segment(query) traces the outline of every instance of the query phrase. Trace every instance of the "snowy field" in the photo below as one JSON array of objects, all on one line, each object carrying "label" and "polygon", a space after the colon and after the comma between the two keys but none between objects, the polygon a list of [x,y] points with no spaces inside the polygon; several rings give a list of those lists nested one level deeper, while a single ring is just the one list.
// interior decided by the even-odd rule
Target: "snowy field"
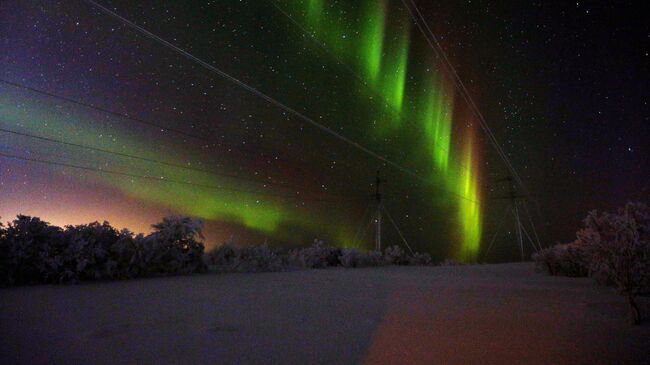
[{"label": "snowy field", "polygon": [[531,263],[456,267],[397,267],[314,270],[277,273],[208,275],[146,279],[65,286],[41,286],[0,289],[0,364],[422,364],[650,364],[650,302],[643,298],[644,323],[636,327],[627,323],[627,308],[624,301],[609,289],[597,286],[589,279],[550,277],[535,273]]}]

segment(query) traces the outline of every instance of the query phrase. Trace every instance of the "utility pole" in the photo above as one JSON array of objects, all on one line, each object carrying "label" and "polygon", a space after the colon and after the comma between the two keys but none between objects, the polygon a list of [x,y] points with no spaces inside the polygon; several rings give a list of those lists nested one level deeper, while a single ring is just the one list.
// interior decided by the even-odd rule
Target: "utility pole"
[{"label": "utility pole", "polygon": [[[380,251],[382,246],[381,242],[382,238],[382,222],[384,214],[388,221],[395,229],[405,246],[411,254],[415,254],[402,232],[386,207],[383,203],[383,195],[381,191],[381,184],[387,181],[381,178],[379,169],[377,170],[375,180],[375,186],[374,201],[371,199],[364,217],[364,219],[369,212],[370,220],[361,236],[362,240],[368,229],[373,223],[375,226],[375,250]],[[359,230],[355,236],[355,242],[361,231],[362,227],[359,227]],[[373,198],[371,194],[369,198]]]},{"label": "utility pole", "polygon": [[521,262],[525,260],[524,255],[523,239],[522,228],[519,211],[518,203],[517,199],[520,197],[517,194],[516,190],[512,176],[507,176],[506,180],[509,184],[508,197],[511,203],[513,211],[516,232],[517,236],[517,240],[519,244],[521,258]]},{"label": "utility pole", "polygon": [[375,187],[376,187],[375,191],[376,211],[375,222],[376,226],[375,243],[375,248],[377,251],[381,251],[381,233],[382,211],[382,196],[380,186],[383,181],[380,176],[380,172],[378,169],[376,173]]},{"label": "utility pole", "polygon": [[[524,242],[524,234],[525,232],[534,250],[537,250],[533,241],[525,230],[525,229],[521,221],[519,206],[519,200],[526,197],[524,195],[518,194],[512,176],[508,176],[497,181],[502,182],[507,182],[509,190],[505,196],[493,198],[496,199],[500,199],[509,200],[511,204],[511,208],[513,215],[516,238],[520,253],[521,261],[525,261]],[[497,233],[498,233],[498,228],[492,242],[493,243]]]}]

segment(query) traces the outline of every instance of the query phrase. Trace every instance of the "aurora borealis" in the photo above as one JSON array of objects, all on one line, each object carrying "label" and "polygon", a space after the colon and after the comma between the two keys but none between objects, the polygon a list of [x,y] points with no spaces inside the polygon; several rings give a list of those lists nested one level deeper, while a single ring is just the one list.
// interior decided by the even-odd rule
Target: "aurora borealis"
[{"label": "aurora borealis", "polygon": [[[0,3],[2,50],[1,79],[116,112],[110,114],[0,82],[0,128],[102,149],[119,155],[0,132],[1,153],[155,178],[160,181],[3,158],[0,186],[2,220],[20,212],[36,215],[59,225],[106,219],[119,226],[142,230],[165,214],[180,213],[203,217],[208,223],[207,240],[213,245],[228,239],[298,245],[320,238],[341,246],[372,247],[363,212],[371,202],[375,170],[387,178],[385,205],[416,249],[436,255],[475,262],[484,242],[507,210],[489,197],[503,192],[496,180],[507,173],[444,67],[415,26],[401,0],[330,1],[324,0],[223,1],[205,3],[102,1],[98,2],[234,77],[419,176],[415,178],[340,141],[153,41],[82,1],[30,3],[11,1]],[[510,136],[520,130],[523,117],[510,115],[512,93],[491,86],[494,80],[505,84],[526,72],[512,71],[524,63],[504,59],[488,67],[491,49],[470,58],[462,45],[480,37],[464,25],[464,13],[454,13],[458,5],[443,3],[423,6],[449,54],[508,151],[522,151]],[[543,168],[533,169],[531,160],[513,153],[514,163],[533,190],[544,188],[540,176],[555,170],[545,162],[549,152],[530,152]],[[551,139],[553,132],[532,133],[517,140]],[[398,235],[386,226],[386,242],[398,243]],[[547,108],[530,109],[528,116]],[[556,171],[570,171],[566,164]]]},{"label": "aurora borealis", "polygon": [[[443,187],[458,198],[458,220],[461,254],[456,255],[472,262],[478,252],[481,235],[481,196],[478,190],[477,152],[473,147],[470,132],[463,136],[451,136],[455,113],[454,96],[455,90],[444,82],[445,76],[440,72],[425,72],[418,84],[408,85],[417,89],[408,94],[418,100],[406,100],[407,79],[409,60],[409,47],[413,41],[410,36],[410,22],[404,13],[393,9],[389,12],[396,19],[387,19],[386,14],[389,4],[384,1],[367,0],[356,11],[356,17],[339,17],[338,14],[352,14],[335,3],[325,5],[322,1],[292,2],[295,15],[286,11],[282,12],[317,42],[337,53],[337,60],[358,59],[359,73],[367,77],[355,75],[374,97],[384,105],[379,108],[379,132],[389,135],[399,133],[401,128],[413,128],[423,131],[424,152],[428,157],[431,184]],[[452,149],[452,140],[455,137],[461,149],[456,155]],[[360,24],[356,24],[352,19],[361,19]],[[456,114],[457,123],[466,123],[459,119]],[[411,106],[405,110],[404,104]],[[470,129],[473,123],[467,123]],[[415,125],[408,122],[417,121]]]}]

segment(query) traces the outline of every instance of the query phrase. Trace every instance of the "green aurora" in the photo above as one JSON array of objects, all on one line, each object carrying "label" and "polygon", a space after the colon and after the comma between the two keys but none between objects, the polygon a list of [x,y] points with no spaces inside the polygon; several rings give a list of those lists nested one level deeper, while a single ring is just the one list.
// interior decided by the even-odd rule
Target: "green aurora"
[{"label": "green aurora", "polygon": [[[415,151],[409,160],[422,162],[426,167],[422,169],[431,186],[447,192],[446,198],[457,212],[454,224],[458,231],[449,240],[457,239],[459,248],[448,253],[465,261],[474,261],[479,250],[482,228],[478,144],[472,142],[472,133],[458,117],[463,107],[454,102],[454,89],[446,85],[442,74],[422,70],[414,67],[412,47],[415,42],[405,10],[385,0],[364,0],[350,3],[330,2],[323,0],[288,0],[279,4],[294,20],[311,33],[306,42],[320,42],[339,61],[351,67],[363,84],[353,101],[364,114],[365,130],[385,138],[411,133],[418,141],[404,141]],[[107,169],[122,171],[146,171],[146,175],[201,185],[227,188],[223,190],[172,183],[151,184],[145,181],[102,174],[86,176],[136,199],[171,208],[179,212],[213,220],[229,222],[272,237],[292,240],[294,232],[325,231],[333,241],[342,246],[364,246],[354,235],[358,224],[352,224],[354,213],[335,208],[335,214],[306,209],[304,203],[292,196],[296,191],[283,191],[284,197],[263,194],[268,190],[252,183],[236,182],[226,177],[177,167],[121,158],[111,158]],[[119,128],[106,128],[107,121],[92,113],[70,113],[65,110],[52,111],[49,103],[26,105],[22,99],[3,94],[0,100],[0,124],[7,128],[81,144],[91,143],[94,147],[182,164],[192,161],[193,166],[211,166],[210,161],[216,159],[227,168],[237,169],[239,161],[228,161],[227,156],[188,155],[181,141],[165,145]],[[108,156],[91,153],[79,159],[99,166]],[[70,151],[60,147],[59,155],[74,161],[80,150]],[[431,209],[435,209],[440,197],[430,197]],[[260,195],[243,191],[261,191]],[[234,186],[241,191],[227,190]]]},{"label": "green aurora", "polygon": [[[364,82],[374,95],[382,99],[392,117],[383,117],[386,111],[380,107],[378,120],[383,121],[378,130],[385,134],[396,133],[396,129],[414,127],[406,122],[410,119],[417,120],[419,125],[415,127],[423,132],[425,149],[431,167],[432,183],[456,195],[460,244],[460,249],[453,255],[464,261],[474,261],[479,250],[482,230],[481,203],[476,149],[469,134],[456,136],[462,145],[456,159],[453,153],[452,144],[452,124],[456,109],[460,106],[454,104],[454,89],[445,86],[442,75],[434,75],[427,80],[424,87],[420,88],[417,106],[411,110],[404,110],[406,94],[409,57],[409,45],[412,40],[408,33],[410,23],[397,15],[395,19],[387,19],[386,2],[381,0],[362,1],[355,18],[342,8],[338,8],[336,3],[326,6],[319,0],[301,1],[291,1],[294,14],[303,14],[301,22],[318,41],[322,42],[340,58],[351,64],[361,65],[357,71],[365,77]],[[353,42],[341,42],[348,29],[359,29]],[[317,14],[316,9],[322,12]]]},{"label": "green aurora", "polygon": [[[53,152],[52,142],[43,142],[49,150],[49,155],[55,155],[85,166],[104,168],[110,171],[146,171],[145,176],[160,178],[161,183],[151,184],[147,180],[104,174],[88,174],[85,178],[116,189],[131,197],[170,208],[181,213],[208,219],[234,223],[261,233],[289,239],[289,233],[281,231],[287,226],[295,226],[302,230],[325,229],[330,237],[335,237],[338,243],[348,246],[359,245],[352,237],[353,228],[342,225],[323,224],[332,219],[313,212],[307,213],[296,196],[289,191],[271,195],[259,184],[236,181],[231,178],[194,170],[111,155],[100,152],[88,151],[80,147],[60,146]],[[93,141],[92,146],[115,152],[159,160],[160,147],[148,140],[130,135],[118,128],[105,128],[106,121],[98,121],[95,115],[54,109],[40,103],[27,103],[20,98],[15,99],[4,93],[0,99],[0,126],[15,131],[60,140],[81,145],[89,145],[86,141]],[[183,155],[183,145],[169,147],[164,153],[164,161],[171,164],[192,166],[185,160],[173,157]],[[339,221],[350,221],[345,212],[339,212],[336,217]],[[197,156],[192,156],[194,165],[207,165],[207,162],[197,161]],[[175,183],[170,181],[188,182],[193,185]]]}]

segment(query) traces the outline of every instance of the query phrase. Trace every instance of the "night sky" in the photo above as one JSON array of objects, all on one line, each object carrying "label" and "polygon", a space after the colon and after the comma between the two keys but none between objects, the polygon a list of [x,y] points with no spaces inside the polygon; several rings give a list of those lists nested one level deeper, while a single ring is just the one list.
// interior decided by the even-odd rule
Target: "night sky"
[{"label": "night sky", "polygon": [[[383,189],[386,209],[413,247],[441,258],[505,260],[517,257],[508,200],[498,199],[507,193],[507,169],[452,80],[443,61],[431,49],[400,0],[327,1],[321,0],[165,2],[159,1],[98,1],[104,6],[296,112],[291,113],[138,32],[85,1],[4,1],[0,2],[0,216],[5,221],[22,212],[61,225],[107,220],[116,226],[144,232],[164,215],[180,213],[198,216],[207,220],[206,239],[210,246],[233,238],[236,242],[305,245],[318,236],[335,245],[370,248],[372,231],[368,226],[376,170],[386,181]],[[629,200],[648,200],[650,123],[648,103],[650,28],[639,3],[480,1],[417,1],[419,8],[520,177],[528,194],[523,220],[533,219],[543,245],[571,240],[579,222],[589,209],[611,209]],[[400,243],[397,231],[386,221],[385,244]],[[497,231],[494,247],[488,258],[483,254]]]}]

